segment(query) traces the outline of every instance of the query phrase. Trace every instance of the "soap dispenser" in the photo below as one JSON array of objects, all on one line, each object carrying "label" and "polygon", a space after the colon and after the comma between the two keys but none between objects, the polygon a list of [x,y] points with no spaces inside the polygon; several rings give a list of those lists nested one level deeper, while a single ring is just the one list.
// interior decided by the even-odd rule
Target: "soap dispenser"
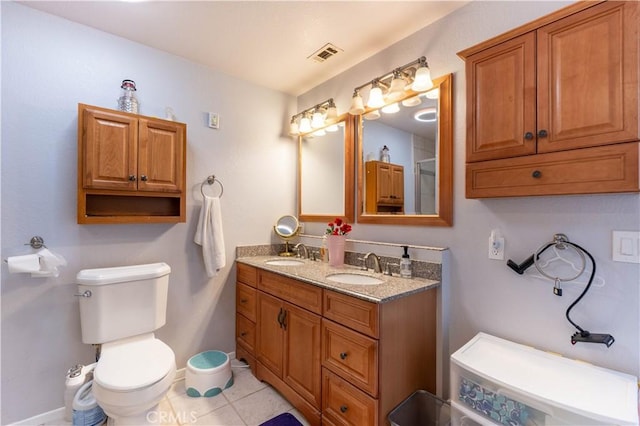
[{"label": "soap dispenser", "polygon": [[412,276],[411,263],[410,257],[408,253],[408,246],[402,246],[404,250],[404,254],[402,256],[400,263],[400,276],[406,278],[411,278]]}]

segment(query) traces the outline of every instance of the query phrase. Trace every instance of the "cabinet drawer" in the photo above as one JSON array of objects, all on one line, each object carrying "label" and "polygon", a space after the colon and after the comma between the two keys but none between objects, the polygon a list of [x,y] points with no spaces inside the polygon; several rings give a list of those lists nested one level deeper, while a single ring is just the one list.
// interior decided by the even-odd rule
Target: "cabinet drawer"
[{"label": "cabinet drawer", "polygon": [[321,314],[322,310],[322,289],[318,287],[272,273],[262,270],[258,270],[258,288],[263,291],[315,313]]},{"label": "cabinet drawer", "polygon": [[378,389],[377,373],[378,369],[378,341],[368,337],[323,318],[322,325],[322,365],[340,375],[356,386],[372,395],[377,397]]},{"label": "cabinet drawer", "polygon": [[379,338],[378,304],[369,302],[346,295],[328,290],[324,290],[324,295],[323,316],[374,338]]},{"label": "cabinet drawer", "polygon": [[329,371],[323,368],[323,384],[322,411],[323,419],[328,420],[330,424],[341,425],[352,425],[354,426],[377,425],[378,401],[372,398]]},{"label": "cabinet drawer", "polygon": [[621,192],[636,192],[640,191],[638,166],[640,142],[614,145],[535,155],[531,156],[467,164],[466,183],[466,198],[474,198],[543,195],[552,195]]},{"label": "cabinet drawer", "polygon": [[254,322],[256,321],[256,290],[249,286],[238,282],[236,288],[236,308],[237,312],[243,315],[250,320]]},{"label": "cabinet drawer", "polygon": [[256,287],[257,283],[257,268],[247,265],[240,263],[236,263],[237,269],[237,280],[252,287]]},{"label": "cabinet drawer", "polygon": [[255,323],[241,315],[236,315],[236,336],[237,340],[243,344],[249,351],[254,352],[255,350],[256,335],[255,332]]}]

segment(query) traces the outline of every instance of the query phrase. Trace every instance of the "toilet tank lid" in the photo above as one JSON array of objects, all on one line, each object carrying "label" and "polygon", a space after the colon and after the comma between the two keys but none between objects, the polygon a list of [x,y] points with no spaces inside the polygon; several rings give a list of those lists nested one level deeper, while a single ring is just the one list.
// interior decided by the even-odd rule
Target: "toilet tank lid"
[{"label": "toilet tank lid", "polygon": [[91,269],[87,269],[79,271],[76,277],[78,284],[91,285],[102,285],[122,282],[133,281],[156,278],[167,275],[171,272],[170,266],[163,262],[158,263],[125,266]]}]

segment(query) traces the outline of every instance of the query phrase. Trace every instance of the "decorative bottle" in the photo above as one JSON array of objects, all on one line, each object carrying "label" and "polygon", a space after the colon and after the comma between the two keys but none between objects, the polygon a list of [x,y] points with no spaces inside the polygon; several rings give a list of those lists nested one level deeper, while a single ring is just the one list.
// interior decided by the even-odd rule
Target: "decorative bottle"
[{"label": "decorative bottle", "polygon": [[386,163],[390,163],[390,159],[389,148],[385,145],[384,145],[381,151],[381,161]]},{"label": "decorative bottle", "polygon": [[136,88],[135,81],[126,79],[122,81],[121,87],[122,91],[121,97],[118,100],[118,109],[121,111],[138,114],[139,104],[135,94]]}]

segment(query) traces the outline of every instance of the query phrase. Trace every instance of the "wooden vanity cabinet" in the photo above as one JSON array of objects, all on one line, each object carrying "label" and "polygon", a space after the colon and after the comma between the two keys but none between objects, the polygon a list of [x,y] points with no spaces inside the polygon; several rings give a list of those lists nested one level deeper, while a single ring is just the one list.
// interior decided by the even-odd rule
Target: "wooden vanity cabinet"
[{"label": "wooden vanity cabinet", "polygon": [[[467,96],[466,198],[638,191],[638,141],[640,137],[638,118],[638,2],[612,2],[586,2],[578,3],[459,53],[466,63]],[[588,166],[578,157],[589,157]],[[617,160],[610,160],[612,148]],[[599,173],[591,174],[588,169],[597,169]]]},{"label": "wooden vanity cabinet", "polygon": [[256,342],[257,378],[268,382],[282,393],[312,424],[320,424],[321,390],[320,339],[321,333],[322,289],[311,285],[266,271],[258,270],[257,303]]},{"label": "wooden vanity cabinet", "polygon": [[378,161],[368,161],[365,165],[366,172],[365,185],[365,200],[367,213],[402,213],[404,210],[404,166]]},{"label": "wooden vanity cabinet", "polygon": [[372,425],[387,424],[388,414],[416,390],[423,389],[436,394],[436,290],[428,290],[378,304],[333,291],[324,289],[322,340],[323,389],[323,423],[338,425]]},{"label": "wooden vanity cabinet", "polygon": [[257,269],[247,265],[237,263],[236,292],[236,358],[245,361],[250,367],[254,376],[256,373],[256,363],[255,356],[256,334],[257,306]]},{"label": "wooden vanity cabinet", "polygon": [[78,223],[126,223],[185,222],[186,217],[184,191],[186,179],[186,124],[87,105],[79,104],[78,109]]},{"label": "wooden vanity cabinet", "polygon": [[[388,413],[419,388],[436,393],[436,290],[427,290],[379,304],[316,286],[237,262],[236,356],[249,362],[257,378],[272,385],[313,425],[346,425],[373,426],[387,424]],[[251,301],[251,294],[255,294],[255,305]],[[255,322],[249,318],[255,313]]]}]

